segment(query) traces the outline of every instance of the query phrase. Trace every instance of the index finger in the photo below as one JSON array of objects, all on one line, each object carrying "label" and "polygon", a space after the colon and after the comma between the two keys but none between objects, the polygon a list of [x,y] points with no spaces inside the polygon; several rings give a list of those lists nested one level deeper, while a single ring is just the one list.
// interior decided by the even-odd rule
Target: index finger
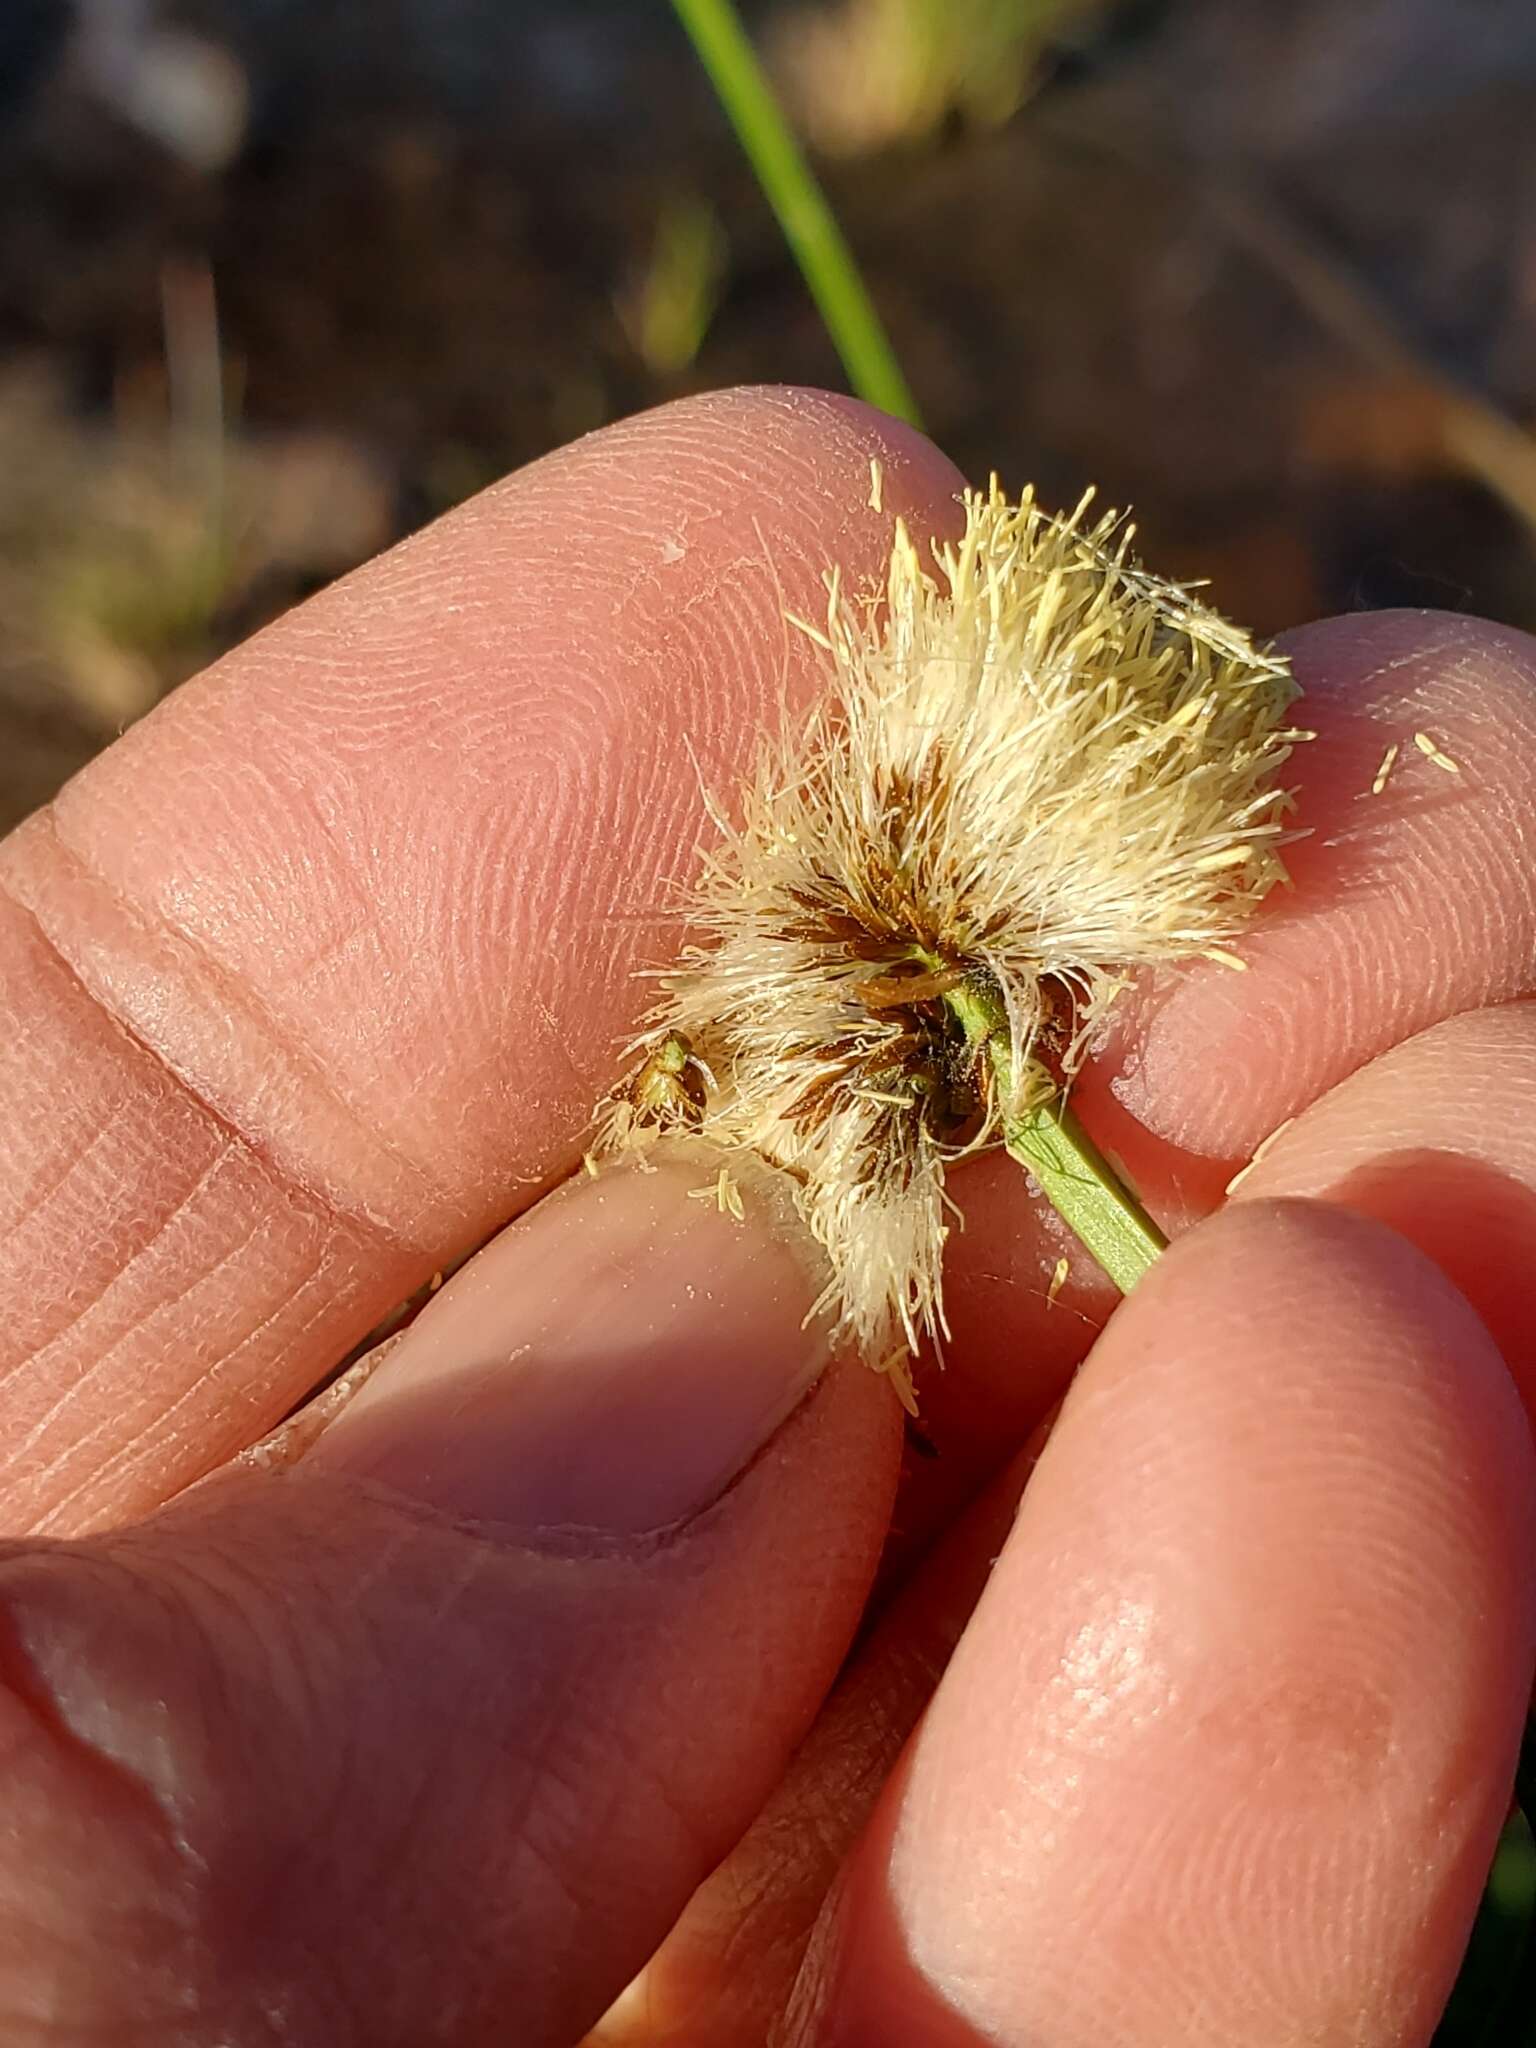
[{"label": "index finger", "polygon": [[71,1534],[150,1507],[263,1432],[396,1302],[572,1165],[620,1035],[646,1001],[633,970],[664,952],[668,887],[691,869],[701,816],[700,779],[729,788],[769,708],[810,685],[815,650],[783,624],[785,610],[816,613],[829,562],[862,580],[882,567],[896,513],[926,533],[955,517],[956,473],[925,441],[862,406],[813,393],[754,391],[692,400],[608,430],[533,466],[294,613],[168,701],[0,847],[0,1114],[9,1137],[0,1208],[0,1287],[11,1311],[0,1345],[0,1482],[8,1527]]}]

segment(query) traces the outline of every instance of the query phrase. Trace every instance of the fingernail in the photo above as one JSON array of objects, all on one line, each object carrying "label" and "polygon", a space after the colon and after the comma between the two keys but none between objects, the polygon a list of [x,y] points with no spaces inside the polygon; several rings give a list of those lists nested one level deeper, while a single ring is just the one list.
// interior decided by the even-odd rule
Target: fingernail
[{"label": "fingernail", "polygon": [[630,1534],[660,1529],[698,1512],[729,1486],[801,1400],[827,1361],[827,1331],[805,1321],[825,1278],[782,1175],[732,1154],[721,1183],[722,1154],[689,1142],[657,1149],[648,1168],[626,1160],[594,1177],[578,1176],[501,1234],[434,1297],[383,1363],[303,1457],[305,1469],[345,1469],[457,1515],[534,1531],[571,1526]]}]

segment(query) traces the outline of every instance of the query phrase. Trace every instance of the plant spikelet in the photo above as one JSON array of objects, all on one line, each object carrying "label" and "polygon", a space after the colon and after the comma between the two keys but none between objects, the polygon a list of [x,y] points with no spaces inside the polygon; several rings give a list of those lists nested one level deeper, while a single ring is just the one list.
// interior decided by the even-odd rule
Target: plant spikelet
[{"label": "plant spikelet", "polygon": [[[750,1147],[788,1170],[834,1275],[828,1303],[870,1362],[884,1366],[941,1332],[946,1167],[1071,1080],[1108,1005],[1137,968],[1196,955],[1218,958],[1277,879],[1291,798],[1277,777],[1296,738],[1285,719],[1296,691],[1284,664],[1188,594],[1145,573],[1128,554],[1131,530],[1117,515],[1050,517],[1028,495],[1014,505],[993,488],[968,497],[965,535],[925,560],[898,526],[884,592],[851,599],[832,576],[825,634],[832,685],[806,719],[765,743],[732,819],[715,813],[719,834],[686,909],[693,940],[668,972],[635,1070],[606,1109],[604,1141],[613,1146],[680,1122],[727,1147]],[[1011,1040],[1006,1082],[960,1018],[966,993],[983,996]]]}]

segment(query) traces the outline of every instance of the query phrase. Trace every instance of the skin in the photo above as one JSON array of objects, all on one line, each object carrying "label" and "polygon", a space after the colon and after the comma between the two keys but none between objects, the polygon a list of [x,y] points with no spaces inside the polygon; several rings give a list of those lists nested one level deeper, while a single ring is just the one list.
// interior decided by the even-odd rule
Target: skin
[{"label": "skin", "polygon": [[[817,1279],[766,1190],[742,1226],[697,1200],[700,1166],[538,1198],[571,1171],[694,857],[704,785],[729,790],[765,717],[815,686],[815,651],[781,619],[815,612],[823,566],[870,575],[899,510],[923,533],[954,528],[956,476],[927,444],[855,405],[805,393],[729,393],[631,421],[539,463],[282,621],[140,725],[0,849],[5,1352],[0,1575],[0,2009],[15,2043],[616,2044],[1103,2044],[1425,2044],[1452,1978],[1504,1810],[1536,1652],[1536,1377],[1522,1287],[1536,1225],[1536,889],[1527,870],[1536,764],[1536,648],[1516,634],[1425,614],[1333,621],[1292,642],[1317,742],[1300,753],[1295,887],[1243,941],[1246,974],[1197,965],[1131,991],[1078,1099],[1179,1241],[1098,1338],[1114,1301],[1080,1261],[1054,1305],[1045,1290],[1062,1242],[1011,1169],[986,1160],[959,1183],[948,1360],[923,1386],[938,1461],[907,1457],[886,1386],[801,1328]],[[526,1211],[450,1288],[307,1455],[231,1467],[403,1294]],[[1387,740],[1422,729],[1462,766],[1452,777],[1410,749],[1382,797],[1366,796]],[[1285,1117],[1297,1118],[1229,1201],[1234,1171]],[[878,1616],[845,1664],[883,1548]],[[1044,1452],[1042,1422],[1081,1365]]]}]

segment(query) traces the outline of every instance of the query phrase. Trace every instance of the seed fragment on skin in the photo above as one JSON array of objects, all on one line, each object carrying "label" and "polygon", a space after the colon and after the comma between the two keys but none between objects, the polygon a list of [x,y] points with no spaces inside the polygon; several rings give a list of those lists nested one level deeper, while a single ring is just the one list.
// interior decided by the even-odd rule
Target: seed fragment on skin
[{"label": "seed fragment on skin", "polygon": [[723,1165],[713,1182],[688,1191],[688,1199],[713,1202],[720,1213],[738,1222],[744,1221],[744,1203],[739,1185]]},{"label": "seed fragment on skin", "polygon": [[1296,1120],[1293,1116],[1285,1119],[1263,1138],[1250,1159],[1229,1182],[1223,1192],[1230,1197],[1261,1163]]}]

